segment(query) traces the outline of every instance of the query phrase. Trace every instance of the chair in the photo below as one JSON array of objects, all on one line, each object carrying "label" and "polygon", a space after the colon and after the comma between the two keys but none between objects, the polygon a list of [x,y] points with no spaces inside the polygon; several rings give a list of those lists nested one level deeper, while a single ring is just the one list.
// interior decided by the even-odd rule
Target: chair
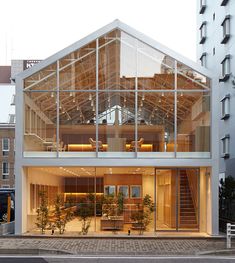
[{"label": "chair", "polygon": [[[89,141],[92,147],[93,151],[96,151],[96,141],[91,138],[89,138]],[[103,145],[101,141],[98,141],[98,151],[103,151],[104,149],[103,150]]]},{"label": "chair", "polygon": [[137,141],[137,145],[136,146],[136,141],[131,141],[130,146],[129,152],[130,151],[135,151],[135,147],[137,146],[137,150],[138,152],[141,148],[142,143],[143,145],[144,139],[145,138],[141,138],[139,139],[141,140]]}]

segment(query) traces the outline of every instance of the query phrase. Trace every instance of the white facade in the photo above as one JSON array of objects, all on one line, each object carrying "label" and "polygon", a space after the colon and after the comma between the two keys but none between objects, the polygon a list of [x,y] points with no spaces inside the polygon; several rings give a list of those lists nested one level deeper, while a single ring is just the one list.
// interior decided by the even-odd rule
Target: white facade
[{"label": "white facade", "polygon": [[[149,38],[119,21],[115,21],[102,28],[85,38],[77,42],[29,69],[16,76],[16,116],[17,120],[16,127],[16,162],[15,166],[16,172],[16,233],[20,234],[27,231],[27,216],[29,209],[29,197],[28,199],[30,176],[30,167],[93,167],[154,167],[162,168],[166,167],[179,169],[182,167],[188,168],[193,167],[198,167],[204,179],[201,185],[205,190],[201,193],[202,199],[206,201],[201,204],[204,209],[203,216],[206,216],[206,222],[202,223],[203,227],[202,231],[211,235],[218,235],[218,142],[219,138],[217,134],[219,109],[216,107],[211,107],[210,118],[210,127],[212,131],[210,138],[210,150],[206,152],[198,150],[178,153],[176,149],[178,146],[175,144],[171,152],[155,152],[153,156],[148,154],[142,155],[137,151],[123,153],[123,151],[115,154],[97,151],[97,142],[95,152],[91,153],[90,157],[78,153],[64,152],[58,150],[58,140],[59,130],[57,133],[57,151],[25,151],[24,141],[27,136],[39,137],[31,133],[25,131],[25,112],[24,87],[25,79],[31,81],[30,76],[46,68],[53,63],[57,63],[56,71],[57,81],[57,92],[59,89],[59,60],[63,59],[69,54],[88,44],[93,40],[96,45],[96,52],[98,52],[98,42],[99,38],[115,30],[119,30],[132,37],[151,48],[158,50],[173,59],[174,71],[169,71],[175,77],[174,86],[174,91],[175,111],[177,111],[177,75],[190,79],[192,70],[195,74],[191,85],[201,85],[201,82],[196,79],[197,74],[204,77],[204,79],[212,79],[210,71],[189,60]],[[214,89],[214,78],[210,85],[210,105],[214,105],[218,100],[218,89]],[[96,96],[98,96],[98,59],[96,59]],[[180,65],[187,65],[187,72],[180,72],[180,66],[177,70],[177,60]],[[137,113],[136,115],[135,134],[133,133],[134,139],[138,141],[137,132]],[[194,119],[199,120],[204,113],[202,109],[199,114],[197,111]],[[176,128],[173,133],[174,140],[178,137]],[[32,80],[36,82],[29,85],[29,89],[39,80],[36,78]],[[59,115],[60,109],[57,103],[57,116]],[[190,90],[184,87],[186,96]],[[50,99],[55,97],[50,90]],[[135,112],[137,112],[137,95],[136,98]],[[98,135],[98,126],[96,126],[96,139]],[[183,91],[178,93],[178,96],[183,96]],[[175,114],[173,121],[177,122],[177,118]],[[42,112],[38,114],[46,119]],[[166,97],[161,90],[161,97]],[[98,102],[96,102],[96,109],[98,110]],[[205,220],[200,216],[200,222]],[[204,126],[204,119],[200,125]],[[137,94],[137,85],[134,90]],[[96,123],[99,120],[96,114]],[[40,181],[44,177],[40,175]],[[42,81],[47,77],[43,76]],[[58,129],[59,122],[56,123]],[[31,106],[36,108],[32,103]],[[196,105],[194,108],[199,109]],[[119,115],[115,113],[115,117]]]},{"label": "white facade", "polygon": [[[219,135],[220,141],[220,173],[228,176],[230,175],[235,177],[235,137],[234,135],[235,127],[235,63],[234,59],[235,55],[235,2],[232,0],[221,0],[217,1],[211,0],[197,0],[197,61],[212,72],[215,84],[214,89],[218,90],[219,96],[219,101],[216,105],[220,108]],[[203,24],[205,25],[203,33],[200,29]],[[202,34],[203,34],[204,39],[202,39]]]}]

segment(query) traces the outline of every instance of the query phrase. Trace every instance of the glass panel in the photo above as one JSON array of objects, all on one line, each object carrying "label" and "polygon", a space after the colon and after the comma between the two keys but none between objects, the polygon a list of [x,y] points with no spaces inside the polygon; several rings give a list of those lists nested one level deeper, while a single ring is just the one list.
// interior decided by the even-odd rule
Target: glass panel
[{"label": "glass panel", "polygon": [[177,79],[177,89],[180,90],[209,90],[210,88],[210,79],[203,75],[197,72],[191,68],[179,62],[177,64],[177,72],[178,70]]},{"label": "glass panel", "polygon": [[[188,93],[184,92],[177,92],[177,99],[178,102],[177,107],[177,155],[178,157],[182,155],[180,152],[195,152],[199,153],[199,157],[206,156],[202,153],[209,153],[210,151],[210,97],[209,93],[197,92]],[[210,157],[206,155],[208,159]]]},{"label": "glass panel", "polygon": [[156,172],[156,191],[157,195],[156,214],[156,224],[157,230],[176,230],[176,195],[177,184],[176,179],[176,170],[174,169],[169,170],[165,169],[157,169]]},{"label": "glass panel", "polygon": [[[71,234],[87,234],[87,231],[91,232],[95,232],[95,216],[101,211],[95,206],[96,196],[100,196],[100,185],[103,183],[99,179],[95,180],[95,168],[79,167],[28,167],[27,172],[27,176],[30,189],[28,196],[29,207],[27,217],[27,230],[35,234],[40,234],[41,230],[40,226],[41,222],[37,217],[37,208],[40,212],[40,205],[45,201],[44,205],[48,208],[48,223],[45,229],[46,234],[57,234],[67,232]],[[35,225],[39,222],[39,226]]]},{"label": "glass panel", "polygon": [[56,100],[56,92],[28,92],[28,91],[24,93],[24,112],[25,110],[24,119],[24,151],[35,151],[40,152],[44,151],[49,153],[50,152],[57,152],[56,137],[56,124],[57,120],[56,107],[57,107]]},{"label": "glass panel", "polygon": [[198,187],[198,170],[196,169],[180,169],[178,172],[178,208],[178,229],[181,230],[196,230],[199,228],[198,215],[199,204]]},{"label": "glass panel", "polygon": [[[166,92],[138,92],[138,135],[137,148],[139,157],[152,157],[157,156],[156,154],[157,152],[166,153],[174,153],[174,93]],[[174,157],[174,155],[171,156],[166,154],[165,157]]]},{"label": "glass panel", "polygon": [[96,130],[95,123],[96,93],[94,92],[89,93],[87,92],[60,92],[60,118],[59,135],[60,141],[63,145],[62,152],[66,151],[68,153],[62,153],[62,155],[66,157],[73,156],[78,156],[95,157],[96,147]]},{"label": "glass panel", "polygon": [[27,90],[34,90],[47,91],[51,91],[56,90],[56,63],[54,63],[47,67],[30,76],[24,80],[24,89]]},{"label": "glass panel", "polygon": [[[154,226],[153,228],[154,222],[153,218],[154,216],[153,210],[154,190],[154,168],[122,167],[111,167],[107,168],[96,168],[97,178],[103,178],[104,190],[104,197],[97,206],[101,207],[102,213],[102,217],[97,217],[96,226],[97,224],[97,231],[107,234],[107,231],[128,233],[129,230],[131,233],[138,234],[144,232],[153,232]],[[143,223],[143,218],[145,219]]]},{"label": "glass panel", "polygon": [[96,90],[96,42],[94,41],[76,51],[72,53],[60,60],[60,73],[59,71],[60,79],[60,90]]},{"label": "glass panel", "polygon": [[136,63],[136,45],[137,41],[133,38],[125,33],[117,30],[106,35],[99,39],[99,90],[131,90],[135,89]]},{"label": "glass panel", "polygon": [[175,77],[174,76],[174,60],[168,56],[154,49],[147,45],[142,42],[138,41],[138,65],[137,69],[138,75],[138,89],[143,90],[167,90],[175,88],[174,81]]},{"label": "glass panel", "polygon": [[99,40],[99,67],[98,65],[99,71],[99,76],[98,85],[100,90],[108,89],[120,89],[120,42],[118,38],[121,32],[117,31],[112,36],[108,35],[103,37]]},{"label": "glass panel", "polygon": [[[98,131],[99,143],[100,147],[99,148],[100,156],[109,157],[118,156],[123,157],[124,151],[126,156],[133,156],[134,149],[130,147],[133,143],[135,136],[135,93],[129,92],[130,93],[122,92],[99,92],[99,110],[98,114],[99,124]],[[109,153],[106,155],[107,151]]]},{"label": "glass panel", "polygon": [[135,89],[135,82],[137,66],[137,40],[129,35],[123,32],[121,32],[121,36],[120,55],[120,89],[133,90]]}]

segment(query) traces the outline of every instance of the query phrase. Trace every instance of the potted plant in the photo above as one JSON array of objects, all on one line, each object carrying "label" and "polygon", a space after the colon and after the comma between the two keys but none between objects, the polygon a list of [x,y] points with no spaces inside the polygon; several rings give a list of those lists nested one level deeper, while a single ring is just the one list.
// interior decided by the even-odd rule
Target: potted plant
[{"label": "potted plant", "polygon": [[154,209],[154,205],[150,195],[146,194],[144,198],[143,197],[142,203],[138,204],[137,207],[138,210],[136,212],[132,213],[131,218],[133,221],[132,225],[132,229],[136,229],[138,230],[140,235],[146,230],[151,221],[151,214],[153,213]]},{"label": "potted plant", "polygon": [[102,213],[103,217],[101,220],[101,229],[105,230],[106,229],[111,229],[115,234],[117,230],[123,227],[123,218],[120,216],[123,214],[124,204],[124,198],[123,193],[120,192],[117,197],[114,197],[114,195],[107,195],[103,197],[102,204]]},{"label": "potted plant", "polygon": [[94,214],[94,200],[95,196],[93,194],[89,194],[85,197],[87,198],[82,199],[80,204],[79,205],[77,213],[78,217],[82,224],[81,231],[80,233],[84,235],[88,234],[89,229],[91,224],[91,219]]},{"label": "potted plant", "polygon": [[37,216],[36,223],[35,223],[38,228],[40,228],[41,232],[41,234],[44,234],[47,226],[48,224],[48,211],[47,202],[48,204],[47,196],[45,191],[40,191],[39,194],[40,205],[38,209],[37,210]]}]

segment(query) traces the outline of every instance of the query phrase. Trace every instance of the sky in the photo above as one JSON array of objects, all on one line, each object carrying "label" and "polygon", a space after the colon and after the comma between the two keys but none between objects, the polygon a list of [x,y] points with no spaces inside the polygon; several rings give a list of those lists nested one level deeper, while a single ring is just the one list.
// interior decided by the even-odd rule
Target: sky
[{"label": "sky", "polygon": [[[109,23],[116,19],[118,19],[171,49],[193,60],[197,59],[196,58],[196,0],[110,0],[91,0],[87,1],[81,0],[2,0],[0,7],[0,65],[10,65],[11,59],[45,59],[50,56]],[[6,105],[11,104],[13,89],[4,90],[0,88],[0,122],[6,122],[8,119],[8,115],[12,108]]]},{"label": "sky", "polygon": [[196,54],[196,0],[125,0],[90,0],[88,1],[76,0],[2,0],[0,8],[0,65],[10,64],[10,59],[44,59],[71,44],[75,42],[114,20],[118,19],[161,43],[191,59],[195,60]]}]

